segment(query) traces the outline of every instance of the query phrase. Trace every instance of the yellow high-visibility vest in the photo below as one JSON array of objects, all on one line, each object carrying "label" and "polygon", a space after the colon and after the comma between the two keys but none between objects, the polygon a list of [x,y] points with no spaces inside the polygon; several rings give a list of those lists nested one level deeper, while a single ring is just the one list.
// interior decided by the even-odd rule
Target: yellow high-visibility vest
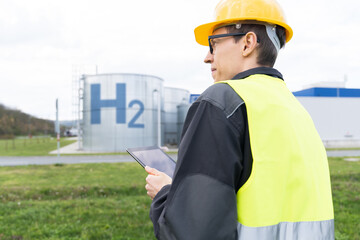
[{"label": "yellow high-visibility vest", "polygon": [[281,79],[261,74],[256,74],[240,80],[231,80],[221,82],[229,84],[240,97],[244,100],[247,112],[250,142],[253,160],[251,175],[247,181],[237,192],[238,226],[239,239],[334,239],[334,218],[328,162],[325,149],[311,118],[307,112],[288,89]]}]

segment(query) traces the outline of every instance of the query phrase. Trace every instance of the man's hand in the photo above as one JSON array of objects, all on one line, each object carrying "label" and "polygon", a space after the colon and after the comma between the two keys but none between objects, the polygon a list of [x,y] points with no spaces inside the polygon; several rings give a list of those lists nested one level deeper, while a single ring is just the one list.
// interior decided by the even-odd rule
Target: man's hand
[{"label": "man's hand", "polygon": [[146,178],[146,179],[147,185],[146,183],[145,189],[147,190],[147,194],[152,200],[156,195],[161,189],[164,186],[172,183],[172,177],[171,179],[168,175],[153,168],[146,166],[145,169],[149,174]]}]

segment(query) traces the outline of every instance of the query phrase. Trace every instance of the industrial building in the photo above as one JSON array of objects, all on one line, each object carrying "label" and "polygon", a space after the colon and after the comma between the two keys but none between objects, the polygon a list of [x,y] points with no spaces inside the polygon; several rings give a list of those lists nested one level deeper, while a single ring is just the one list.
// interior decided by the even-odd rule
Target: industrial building
[{"label": "industrial building", "polygon": [[325,146],[329,148],[342,147],[360,147],[360,89],[356,89],[336,87],[313,87],[299,91],[293,93],[296,97],[309,113],[311,116],[322,140]]},{"label": "industrial building", "polygon": [[[191,94],[188,90],[179,88],[165,87],[163,79],[149,75],[117,73],[115,74],[105,74],[83,75],[80,91],[81,107],[79,119],[82,119],[79,132],[82,140],[82,148],[87,151],[98,152],[122,152],[131,147],[150,146],[156,145],[161,146],[176,146],[179,142],[186,115],[191,103],[196,100],[199,94]],[[360,112],[360,89],[351,89],[329,83],[323,84],[313,85],[306,89],[293,93],[311,116],[318,131],[326,147],[360,147]]]},{"label": "industrial building", "polygon": [[164,87],[162,79],[156,76],[136,74],[122,74],[107,74],[85,75],[82,78],[83,83],[82,100],[82,122],[81,126],[82,142],[82,147],[84,150],[97,152],[123,152],[127,148],[134,147],[159,145],[174,145],[178,144],[182,127],[189,105],[189,91],[183,89]]}]

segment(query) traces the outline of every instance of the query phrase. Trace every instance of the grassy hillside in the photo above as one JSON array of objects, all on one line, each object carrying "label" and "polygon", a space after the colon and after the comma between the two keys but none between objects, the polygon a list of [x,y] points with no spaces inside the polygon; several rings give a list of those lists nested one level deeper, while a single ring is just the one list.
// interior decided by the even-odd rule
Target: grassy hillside
[{"label": "grassy hillside", "polygon": [[26,136],[30,134],[33,136],[38,135],[54,135],[54,122],[52,121],[37,118],[22,112],[18,110],[8,108],[0,103],[0,138],[5,139],[10,139],[16,136]]}]

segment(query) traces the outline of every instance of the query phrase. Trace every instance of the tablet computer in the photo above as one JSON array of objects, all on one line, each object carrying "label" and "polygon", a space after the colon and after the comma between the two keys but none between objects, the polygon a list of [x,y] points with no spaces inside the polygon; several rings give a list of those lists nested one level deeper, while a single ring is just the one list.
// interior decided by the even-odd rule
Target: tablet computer
[{"label": "tablet computer", "polygon": [[168,155],[158,147],[156,146],[150,146],[152,147],[148,147],[128,148],[126,151],[143,167],[148,166],[156,169],[160,171],[165,173],[172,178],[175,170],[176,162]]}]

